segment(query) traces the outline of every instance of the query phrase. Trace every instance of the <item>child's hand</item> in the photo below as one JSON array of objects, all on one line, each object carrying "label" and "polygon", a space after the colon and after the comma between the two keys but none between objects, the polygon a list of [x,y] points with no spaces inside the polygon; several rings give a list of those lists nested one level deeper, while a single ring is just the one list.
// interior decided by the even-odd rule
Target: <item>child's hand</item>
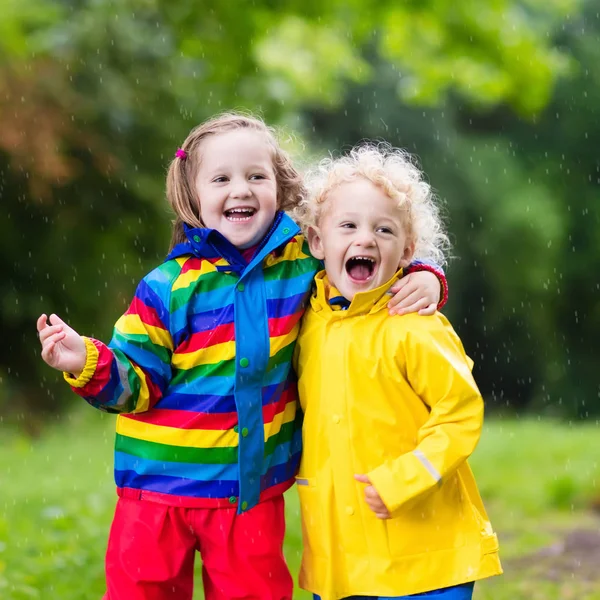
[{"label": "child's hand", "polygon": [[389,292],[395,294],[388,304],[389,315],[402,315],[418,311],[420,315],[425,316],[434,314],[441,297],[441,288],[440,283],[436,275],[428,271],[418,271],[404,276],[390,288]]},{"label": "child's hand", "polygon": [[56,315],[50,315],[49,324],[46,315],[42,314],[37,321],[37,329],[42,348],[42,359],[50,366],[56,369],[67,372],[78,378],[85,366],[87,354],[85,343],[82,337],[65,323]]},{"label": "child's hand", "polygon": [[368,484],[364,491],[365,495],[365,499],[369,507],[379,519],[390,519],[391,515],[384,503],[379,494],[366,475],[357,475],[353,476],[357,482]]}]

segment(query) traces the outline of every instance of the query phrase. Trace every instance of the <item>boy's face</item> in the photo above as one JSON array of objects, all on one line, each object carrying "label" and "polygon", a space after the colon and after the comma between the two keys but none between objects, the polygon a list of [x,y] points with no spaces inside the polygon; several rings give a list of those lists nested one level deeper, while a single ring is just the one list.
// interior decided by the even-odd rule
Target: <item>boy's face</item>
[{"label": "boy's face", "polygon": [[414,251],[414,245],[406,236],[403,213],[397,206],[397,202],[388,197],[382,189],[365,179],[360,178],[354,181],[343,183],[333,189],[328,195],[318,227],[309,229],[308,235],[311,251],[315,257],[324,260],[328,279],[348,300],[352,300],[355,294],[377,288],[389,280],[400,267],[408,266]]}]

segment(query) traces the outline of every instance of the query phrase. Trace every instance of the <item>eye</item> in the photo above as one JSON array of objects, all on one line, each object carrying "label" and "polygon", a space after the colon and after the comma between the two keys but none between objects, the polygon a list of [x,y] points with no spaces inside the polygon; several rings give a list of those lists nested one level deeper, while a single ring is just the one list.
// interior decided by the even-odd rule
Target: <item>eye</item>
[{"label": "eye", "polygon": [[266,176],[262,174],[253,174],[255,175],[251,175],[250,179],[253,180],[261,180],[266,179]]},{"label": "eye", "polygon": [[228,181],[228,178],[225,176],[217,176],[211,181],[215,183],[220,183]]},{"label": "eye", "polygon": [[389,234],[393,234],[393,232],[391,228],[384,226],[377,228],[377,231],[382,233]]},{"label": "eye", "polygon": [[340,225],[341,228],[350,229],[355,229],[356,227],[356,225],[354,223],[350,222],[345,222]]}]

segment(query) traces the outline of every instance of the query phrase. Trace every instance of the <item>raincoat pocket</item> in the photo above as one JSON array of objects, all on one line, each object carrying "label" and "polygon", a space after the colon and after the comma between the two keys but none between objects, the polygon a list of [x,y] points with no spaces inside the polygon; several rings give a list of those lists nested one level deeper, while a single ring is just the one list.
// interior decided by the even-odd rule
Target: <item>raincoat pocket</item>
[{"label": "raincoat pocket", "polygon": [[310,554],[322,556],[326,554],[325,549],[327,542],[322,501],[318,493],[316,483],[316,479],[296,476],[296,487],[299,496],[302,522],[303,537],[305,549],[310,549]]}]

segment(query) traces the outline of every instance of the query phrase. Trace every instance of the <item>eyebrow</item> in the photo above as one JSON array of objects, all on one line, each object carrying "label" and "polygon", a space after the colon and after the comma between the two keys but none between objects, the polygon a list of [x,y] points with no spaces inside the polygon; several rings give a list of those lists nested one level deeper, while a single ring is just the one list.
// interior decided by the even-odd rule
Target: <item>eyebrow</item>
[{"label": "eyebrow", "polygon": [[[269,167],[274,170],[273,164],[263,165],[257,163],[253,163],[247,167],[249,171],[250,170],[264,170]],[[230,170],[230,165],[226,164],[220,164],[210,169],[211,172],[220,171],[226,171]]]},{"label": "eyebrow", "polygon": [[[345,212],[338,215],[337,214],[337,218],[342,219],[354,218],[359,217],[364,215],[366,213],[350,212]],[[397,223],[397,220],[392,217],[387,216],[383,217],[376,216],[375,219],[379,221],[389,222],[395,224]]]}]

